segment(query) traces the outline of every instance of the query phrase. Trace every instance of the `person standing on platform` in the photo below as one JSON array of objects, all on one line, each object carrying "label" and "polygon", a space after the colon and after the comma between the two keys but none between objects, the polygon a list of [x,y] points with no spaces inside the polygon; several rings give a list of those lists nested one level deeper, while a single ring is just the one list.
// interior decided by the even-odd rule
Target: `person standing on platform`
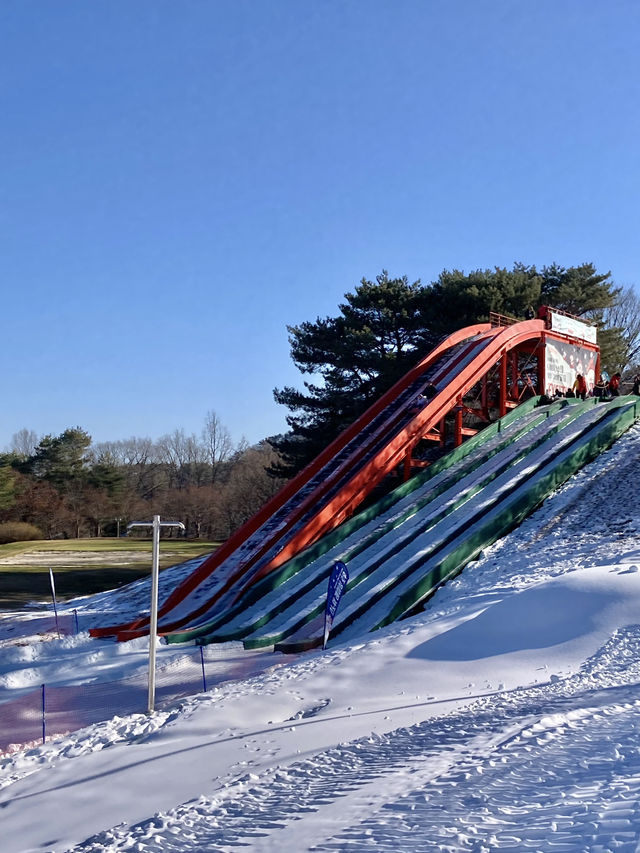
[{"label": "person standing on platform", "polygon": [[609,381],[608,390],[610,396],[620,396],[620,387],[621,373],[614,373]]},{"label": "person standing on platform", "polygon": [[580,373],[576,374],[576,379],[573,385],[573,389],[576,395],[576,397],[580,397],[583,401],[586,399],[587,391],[587,385],[585,377]]},{"label": "person standing on platform", "polygon": [[603,376],[601,374],[598,380],[595,384],[593,391],[593,396],[598,398],[602,398],[606,397],[607,393],[607,384]]}]

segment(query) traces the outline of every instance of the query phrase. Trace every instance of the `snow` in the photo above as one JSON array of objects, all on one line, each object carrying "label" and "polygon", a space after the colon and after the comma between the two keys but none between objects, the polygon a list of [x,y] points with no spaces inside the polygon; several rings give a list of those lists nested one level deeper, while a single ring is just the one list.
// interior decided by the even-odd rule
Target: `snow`
[{"label": "snow", "polygon": [[[474,850],[599,851],[639,849],[640,837],[640,548],[637,541],[640,527],[640,427],[633,427],[608,451],[572,479],[514,532],[493,546],[432,598],[421,615],[295,658],[268,651],[242,653],[234,643],[206,649],[220,656],[220,680],[209,690],[153,713],[123,715],[0,758],[0,806],[3,851],[226,851],[241,846],[258,851]],[[0,703],[21,697],[39,685],[77,685],[145,676],[146,640],[121,644],[87,637],[26,636],[24,613],[17,634],[8,631],[14,620],[0,619]],[[128,600],[124,590],[69,603],[78,610],[81,628],[135,615],[149,588],[139,582]],[[230,678],[223,656],[251,655],[254,676]],[[160,667],[194,647],[158,645]]]}]

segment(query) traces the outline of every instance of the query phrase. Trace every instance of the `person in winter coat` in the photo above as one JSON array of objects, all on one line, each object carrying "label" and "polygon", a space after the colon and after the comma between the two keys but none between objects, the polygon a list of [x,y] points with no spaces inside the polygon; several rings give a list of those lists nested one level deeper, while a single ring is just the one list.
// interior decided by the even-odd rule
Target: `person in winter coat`
[{"label": "person in winter coat", "polygon": [[616,396],[620,396],[620,387],[621,373],[614,373],[609,381],[608,388],[609,395],[613,397]]},{"label": "person in winter coat", "polygon": [[639,374],[635,376],[633,380],[633,384],[632,393],[637,396],[640,396],[640,374]]},{"label": "person in winter coat", "polygon": [[601,375],[596,383],[595,383],[593,391],[593,396],[599,398],[603,398],[607,396],[607,390],[608,386],[603,376]]},{"label": "person in winter coat", "polygon": [[433,383],[429,382],[426,386],[423,392],[425,397],[429,400],[433,399],[438,393],[438,389]]},{"label": "person in winter coat", "polygon": [[580,373],[576,374],[576,379],[573,385],[573,389],[575,393],[576,397],[580,397],[582,400],[586,400],[587,390],[587,385],[585,377]]}]

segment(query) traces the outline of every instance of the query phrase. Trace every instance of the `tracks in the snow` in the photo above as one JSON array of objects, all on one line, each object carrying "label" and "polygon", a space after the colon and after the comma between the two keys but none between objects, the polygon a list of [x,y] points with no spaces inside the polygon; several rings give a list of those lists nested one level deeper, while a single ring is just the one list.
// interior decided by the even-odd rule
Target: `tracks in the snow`
[{"label": "tracks in the snow", "polygon": [[325,752],[282,769],[232,782],[225,796],[203,797],[136,827],[105,832],[75,849],[95,853],[99,850],[176,851],[224,851],[246,846],[254,850],[389,850],[564,850],[635,849],[640,839],[640,748],[640,701],[636,686],[640,679],[640,626],[621,631],[586,664],[579,676],[481,699],[473,707],[380,736],[374,735]]}]

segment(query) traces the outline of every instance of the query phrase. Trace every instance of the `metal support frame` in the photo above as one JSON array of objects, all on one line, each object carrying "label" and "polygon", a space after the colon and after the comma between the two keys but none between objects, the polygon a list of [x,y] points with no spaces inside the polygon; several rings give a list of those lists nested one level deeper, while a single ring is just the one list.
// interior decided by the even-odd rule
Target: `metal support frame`
[{"label": "metal support frame", "polygon": [[482,378],[481,393],[481,408],[483,416],[488,422],[489,419],[489,395],[488,390],[487,374],[485,373]]},{"label": "metal support frame", "polygon": [[460,400],[454,411],[455,413],[454,436],[454,446],[458,448],[462,442],[463,407]]},{"label": "metal support frame", "polygon": [[538,390],[540,394],[546,394],[547,390],[545,386],[546,366],[546,333],[543,333],[538,344]]},{"label": "metal support frame", "polygon": [[507,413],[507,368],[508,354],[505,350],[502,355],[499,366],[499,414],[501,418]]}]

